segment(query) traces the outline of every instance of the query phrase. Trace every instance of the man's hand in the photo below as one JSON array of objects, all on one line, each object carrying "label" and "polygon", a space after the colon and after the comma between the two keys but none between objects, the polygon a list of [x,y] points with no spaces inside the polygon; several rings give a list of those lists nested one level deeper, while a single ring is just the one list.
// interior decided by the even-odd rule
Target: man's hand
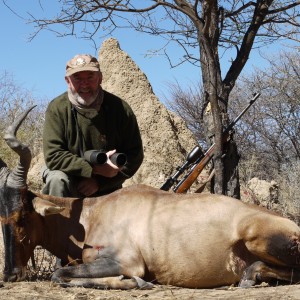
[{"label": "man's hand", "polygon": [[94,165],[93,168],[93,174],[101,175],[105,177],[111,178],[117,175],[118,173],[121,169],[117,166],[112,163],[110,159],[111,155],[112,155],[117,152],[115,151],[117,150],[111,150],[106,153],[108,158],[106,163],[101,165]]},{"label": "man's hand", "polygon": [[78,191],[87,197],[88,197],[94,194],[98,191],[99,188],[97,180],[94,178],[82,178],[79,183],[78,186]]}]

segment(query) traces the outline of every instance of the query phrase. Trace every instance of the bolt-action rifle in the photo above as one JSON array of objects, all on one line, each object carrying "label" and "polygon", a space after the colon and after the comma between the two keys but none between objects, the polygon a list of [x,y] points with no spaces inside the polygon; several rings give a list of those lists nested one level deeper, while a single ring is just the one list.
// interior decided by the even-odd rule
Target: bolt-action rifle
[{"label": "bolt-action rifle", "polygon": [[[214,154],[215,146],[214,142],[204,154],[199,146],[195,146],[191,152],[188,155],[183,165],[177,168],[177,172],[172,176],[164,183],[160,189],[167,191],[175,184],[173,191],[177,193],[186,193],[191,186],[195,181],[199,175],[212,158]],[[260,95],[260,93],[256,93],[241,113],[237,116],[235,120],[231,122],[227,128],[224,131],[222,135],[222,141],[223,143],[227,141],[231,131],[235,125],[246,112],[258,98]],[[186,175],[180,180],[177,178],[187,171]]]}]

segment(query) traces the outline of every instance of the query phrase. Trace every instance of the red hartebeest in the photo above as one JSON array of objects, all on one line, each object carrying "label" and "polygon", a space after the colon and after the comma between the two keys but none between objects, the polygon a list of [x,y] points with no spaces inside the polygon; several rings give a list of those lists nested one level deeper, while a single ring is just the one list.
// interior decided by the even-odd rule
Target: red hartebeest
[{"label": "red hartebeest", "polygon": [[136,287],[147,288],[153,286],[146,281],[192,288],[206,288],[239,283],[243,288],[253,285],[258,281],[274,279],[298,282],[300,278],[300,255],[299,246],[300,228],[292,221],[255,206],[249,206],[238,200],[220,195],[200,194],[176,194],[142,185],[131,186],[102,197],[80,199],[60,198],[37,194],[27,190],[26,179],[31,157],[30,150],[16,139],[16,130],[28,112],[26,112],[14,125],[8,128],[5,138],[9,146],[20,155],[20,164],[11,172],[0,159],[0,209],[5,251],[4,281],[19,281],[25,278],[25,267],[36,245],[46,248],[65,263],[77,262],[56,270],[51,278],[60,285],[127,289]]}]

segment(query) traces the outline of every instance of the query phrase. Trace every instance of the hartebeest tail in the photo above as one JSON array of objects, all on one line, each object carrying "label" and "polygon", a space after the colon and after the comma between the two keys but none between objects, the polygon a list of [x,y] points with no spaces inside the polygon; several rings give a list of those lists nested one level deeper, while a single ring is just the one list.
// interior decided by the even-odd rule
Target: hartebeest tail
[{"label": "hartebeest tail", "polygon": [[146,281],[183,287],[198,288],[207,288],[235,284],[245,287],[251,286],[260,281],[268,281],[272,279],[294,282],[300,281],[300,251],[299,247],[300,229],[294,222],[256,206],[249,206],[235,199],[220,195],[202,194],[178,194],[167,192],[144,185],[131,186],[102,197],[81,199],[52,197],[27,191],[26,178],[31,158],[30,150],[16,139],[16,131],[27,112],[7,131],[5,136],[10,147],[15,149],[20,156],[20,164],[12,172],[7,168],[4,162],[0,160],[0,210],[5,249],[5,258],[4,281],[18,281],[24,279],[26,265],[36,245],[40,245],[51,252],[68,265],[55,271],[51,280],[65,286],[79,286],[105,288],[152,288]]}]

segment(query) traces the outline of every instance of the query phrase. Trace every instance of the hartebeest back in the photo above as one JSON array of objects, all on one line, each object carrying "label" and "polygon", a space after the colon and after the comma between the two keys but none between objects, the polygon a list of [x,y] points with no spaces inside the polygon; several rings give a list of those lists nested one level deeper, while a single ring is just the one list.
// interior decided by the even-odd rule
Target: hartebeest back
[{"label": "hartebeest back", "polygon": [[27,190],[26,177],[31,157],[29,149],[16,139],[16,130],[26,115],[27,112],[8,129],[5,137],[10,147],[20,155],[20,164],[11,172],[0,159],[0,209],[5,249],[5,258],[4,281],[17,281],[25,279],[25,267],[36,245],[40,245],[50,251],[68,265],[55,271],[52,280],[62,285],[126,289],[138,287],[151,289],[152,285],[146,281],[191,288],[206,288],[239,283],[244,287],[254,285],[257,281],[268,280],[273,278],[295,282],[300,280],[300,256],[299,245],[300,229],[294,222],[258,207],[247,205],[238,200],[220,195],[202,194],[176,194],[142,185],[132,186],[102,197],[80,199],[60,198],[34,193]]}]

